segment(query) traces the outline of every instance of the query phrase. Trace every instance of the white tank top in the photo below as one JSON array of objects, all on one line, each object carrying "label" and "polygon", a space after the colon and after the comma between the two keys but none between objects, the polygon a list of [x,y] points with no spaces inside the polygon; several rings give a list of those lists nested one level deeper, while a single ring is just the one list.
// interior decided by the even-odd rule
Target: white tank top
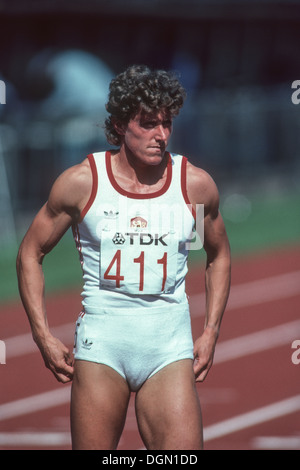
[{"label": "white tank top", "polygon": [[100,313],[110,309],[159,308],[187,302],[185,291],[185,278],[187,271],[188,244],[192,237],[195,221],[186,191],[186,157],[169,153],[166,178],[162,189],[149,194],[130,193],[119,186],[113,175],[111,164],[111,155],[108,151],[88,155],[93,177],[92,193],[89,200],[81,215],[81,222],[72,228],[83,271],[84,287],[82,294],[85,313]]}]

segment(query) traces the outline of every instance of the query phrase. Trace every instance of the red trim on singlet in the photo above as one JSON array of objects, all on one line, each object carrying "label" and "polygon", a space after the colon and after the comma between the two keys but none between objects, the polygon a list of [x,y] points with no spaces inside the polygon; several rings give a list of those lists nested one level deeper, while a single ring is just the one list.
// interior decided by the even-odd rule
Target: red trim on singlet
[{"label": "red trim on singlet", "polygon": [[172,160],[170,154],[168,154],[167,173],[166,180],[162,188],[155,192],[151,193],[146,193],[141,194],[137,193],[134,193],[127,191],[121,187],[120,187],[115,178],[112,171],[111,160],[111,152],[107,151],[105,156],[106,160],[106,166],[107,172],[110,182],[116,191],[122,195],[126,196],[133,199],[150,199],[158,197],[164,194],[169,188],[171,183],[172,177]]},{"label": "red trim on singlet", "polygon": [[81,212],[80,221],[81,222],[87,213],[94,201],[97,193],[98,187],[98,176],[95,162],[93,154],[89,154],[87,157],[89,161],[92,173],[92,189],[90,197],[86,205]]},{"label": "red trim on singlet", "polygon": [[188,196],[187,189],[187,163],[188,161],[186,157],[182,157],[181,174],[181,188],[183,197],[186,203],[191,211],[194,218],[196,221],[196,212],[194,207],[190,201]]},{"label": "red trim on singlet", "polygon": [[77,250],[78,250],[81,267],[83,268],[84,259],[83,258],[81,241],[80,240],[80,234],[79,229],[77,224],[75,225],[73,225],[72,228],[73,235],[75,242]]}]

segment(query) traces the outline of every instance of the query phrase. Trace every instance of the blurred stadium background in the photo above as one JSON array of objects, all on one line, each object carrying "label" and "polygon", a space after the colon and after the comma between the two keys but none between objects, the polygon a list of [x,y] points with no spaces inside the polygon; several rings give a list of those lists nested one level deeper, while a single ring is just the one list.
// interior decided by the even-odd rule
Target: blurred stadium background
[{"label": "blurred stadium background", "polygon": [[[0,202],[1,278],[1,298],[16,294],[16,286],[11,258],[33,215],[45,200],[56,176],[67,167],[80,161],[90,152],[107,148],[102,128],[109,80],[131,63],[145,63],[151,66],[177,70],[188,92],[186,104],[177,120],[170,149],[186,155],[193,162],[209,171],[219,186],[222,198],[222,210],[230,235],[234,253],[299,240],[300,106],[292,103],[292,83],[300,77],[299,47],[300,43],[300,5],[298,1],[255,1],[155,0],[122,0],[50,1],[18,0],[11,2],[1,0],[0,6],[0,79],[6,84],[6,104],[0,104]],[[64,279],[75,280],[63,273],[59,282]]]},{"label": "blurred stadium background", "polygon": [[[169,149],[185,155],[195,164],[204,168],[213,176],[221,192],[221,210],[228,230],[234,258],[245,254],[300,245],[300,104],[292,103],[292,83],[300,78],[300,1],[202,0],[78,0],[0,0],[0,78],[5,84],[6,104],[0,104],[0,339],[1,335],[1,316],[6,302],[17,298],[15,262],[17,248],[33,216],[46,199],[54,179],[67,167],[81,161],[89,153],[107,148],[102,126],[105,118],[105,103],[111,78],[132,63],[145,63],[151,67],[177,70],[188,93],[186,104],[174,125],[174,133]],[[48,291],[70,287],[81,282],[80,268],[70,233],[45,262]],[[198,260],[197,253],[191,255]]]}]

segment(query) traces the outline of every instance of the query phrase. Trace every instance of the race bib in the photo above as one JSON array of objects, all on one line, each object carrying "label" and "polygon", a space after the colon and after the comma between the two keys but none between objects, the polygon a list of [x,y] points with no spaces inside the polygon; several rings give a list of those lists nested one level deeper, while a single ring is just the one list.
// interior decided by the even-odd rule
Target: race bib
[{"label": "race bib", "polygon": [[123,233],[108,228],[103,229],[101,235],[100,258],[100,288],[141,295],[152,295],[164,293],[172,293],[175,287],[177,268],[178,246],[179,244],[178,237],[175,232],[169,232],[163,233],[153,230],[149,233],[145,230],[140,231],[134,227]]}]

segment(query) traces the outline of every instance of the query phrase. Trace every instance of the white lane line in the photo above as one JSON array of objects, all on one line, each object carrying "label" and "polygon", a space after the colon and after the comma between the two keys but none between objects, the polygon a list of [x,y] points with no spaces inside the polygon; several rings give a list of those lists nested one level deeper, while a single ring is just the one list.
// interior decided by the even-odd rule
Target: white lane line
[{"label": "white lane line", "polygon": [[22,432],[0,433],[0,447],[21,447],[46,447],[44,448],[53,447],[66,446],[71,445],[71,439],[70,432],[29,432]]},{"label": "white lane line", "polygon": [[[290,345],[297,335],[300,337],[300,320],[291,322],[237,338],[221,342],[217,345],[214,363],[215,365],[238,358],[284,345]],[[70,386],[66,385],[58,389],[8,403],[0,405],[0,421],[41,410],[68,403],[70,396]]]},{"label": "white lane line", "polygon": [[[217,345],[214,363],[219,363],[245,356],[245,355],[259,352],[287,344],[296,339],[300,339],[300,320],[296,320],[291,322],[267,329],[222,342]],[[12,358],[38,351],[36,346],[32,339],[31,334],[25,334],[5,340],[7,351],[7,357]],[[74,324],[67,324],[60,327],[52,328],[53,335],[59,337],[64,343],[71,342]]]},{"label": "white lane line", "polygon": [[[300,411],[300,394],[293,397],[271,404],[220,422],[204,428],[204,441],[207,442],[275,419]],[[69,392],[66,396],[65,389],[61,388],[56,390],[13,402],[7,405],[1,405],[1,418],[7,419],[10,417],[15,417],[20,415],[20,410],[23,415],[39,410],[69,402]],[[67,445],[71,442],[69,433],[11,433],[2,433],[0,436],[0,445],[16,445]],[[38,402],[38,407],[33,410],[33,402]],[[22,401],[22,406],[29,405],[21,410],[19,406]],[[12,409],[8,412],[8,405]],[[7,409],[3,412],[5,406]],[[13,408],[15,410],[12,414]]]},{"label": "white lane line", "polygon": [[35,412],[40,411],[69,403],[70,399],[70,385],[62,385],[61,388],[24,398],[0,405],[0,422],[5,420],[10,419]]},{"label": "white lane line", "polygon": [[[300,339],[300,320],[294,321],[277,326],[229,340],[224,341],[217,344],[214,362],[216,364],[239,358],[277,347],[289,344],[296,339]],[[10,358],[23,355],[37,351],[37,347],[33,341],[31,335],[23,335],[18,337],[12,338],[6,343]],[[63,325],[65,326],[52,329],[53,334],[58,336],[63,341],[70,340],[70,332],[72,325]]]},{"label": "white lane line", "polygon": [[[25,334],[19,335],[9,338],[4,341],[6,348],[6,355],[8,359],[21,356],[39,351],[32,338],[31,332]],[[55,336],[59,338],[63,342],[68,343],[72,342],[74,338],[75,326],[75,320],[74,323],[65,324],[63,325],[51,328],[51,333]]]},{"label": "white lane line", "polygon": [[206,427],[204,430],[204,441],[206,442],[252,427],[266,422],[278,418],[300,411],[300,395],[298,395],[254,410]]},{"label": "white lane line", "polygon": [[291,348],[292,341],[299,338],[300,340],[300,320],[296,320],[288,323],[282,324],[278,326],[266,329],[253,333],[229,340],[224,341],[217,344],[215,353],[214,364],[222,363],[231,360],[239,358],[285,345],[287,345]]},{"label": "white lane line", "polygon": [[300,436],[259,436],[254,438],[251,442],[251,448],[258,450],[300,450]]},{"label": "white lane line", "polygon": [[[228,310],[262,303],[299,294],[300,271],[238,285],[232,287]],[[299,335],[299,321],[297,321],[235,339],[223,342],[218,345],[215,359],[215,363],[219,363],[283,344]],[[205,428],[206,441],[211,440],[247,427],[296,411],[300,409],[300,396],[284,401],[222,422]],[[61,405],[69,403],[70,397],[70,387],[62,385],[62,388],[0,405],[0,421]],[[38,349],[29,333],[4,340],[8,353],[8,357],[15,357],[34,352]],[[58,336],[63,341],[72,340],[75,322],[52,328],[53,334]],[[203,293],[190,297],[191,308],[199,307],[199,303],[204,305],[205,297]],[[283,409],[278,409],[279,404],[283,405]],[[31,435],[32,442],[35,436]]]},{"label": "white lane line", "polygon": [[[276,300],[287,298],[296,295],[300,295],[300,271],[296,271],[288,273],[274,276],[260,280],[234,285],[231,287],[230,294],[226,311],[264,303]],[[205,314],[205,293],[202,293],[191,296],[189,300],[191,311],[193,317],[202,316]]]},{"label": "white lane line", "polygon": [[[289,297],[300,294],[300,271],[297,271],[285,274],[232,286],[228,304],[227,311],[235,309]],[[28,333],[5,339],[4,340],[6,348],[6,357],[9,358],[17,357],[38,351],[30,333]],[[75,329],[75,319],[74,322],[51,328],[53,335],[58,337],[64,342],[68,343],[72,342]],[[205,293],[190,296],[189,300],[192,317],[201,316],[205,315]]]}]

